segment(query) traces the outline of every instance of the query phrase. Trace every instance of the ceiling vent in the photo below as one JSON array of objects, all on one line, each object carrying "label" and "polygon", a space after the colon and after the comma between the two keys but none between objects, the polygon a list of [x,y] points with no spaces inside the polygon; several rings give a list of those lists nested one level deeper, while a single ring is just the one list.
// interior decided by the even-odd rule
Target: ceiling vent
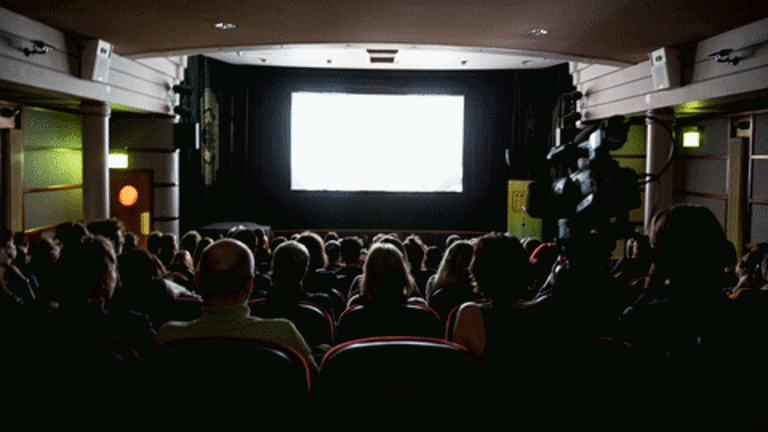
[{"label": "ceiling vent", "polygon": [[393,49],[367,49],[370,59],[370,63],[382,63],[395,64],[395,57],[399,50]]}]

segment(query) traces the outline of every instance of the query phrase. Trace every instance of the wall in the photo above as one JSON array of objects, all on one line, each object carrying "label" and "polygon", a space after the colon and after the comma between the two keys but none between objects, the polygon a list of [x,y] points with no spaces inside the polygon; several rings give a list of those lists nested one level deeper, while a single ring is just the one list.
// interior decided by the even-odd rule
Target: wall
[{"label": "wall", "polygon": [[724,228],[727,222],[726,211],[728,172],[727,171],[728,163],[729,121],[727,117],[703,120],[688,124],[678,129],[678,137],[682,131],[691,127],[701,128],[701,142],[699,148],[684,148],[678,141],[677,145],[678,155],[672,167],[674,202],[702,205],[711,210]]},{"label": "wall", "polygon": [[[151,129],[152,116],[159,116],[167,123],[173,120],[173,109],[179,102],[179,97],[171,89],[183,79],[187,57],[178,57],[132,60],[115,54],[111,56],[108,78],[105,82],[81,78],[82,39],[42,24],[0,7],[0,105],[24,108],[21,128],[3,134],[4,151],[11,153],[3,157],[6,173],[10,173],[3,211],[3,224],[15,230],[36,230],[65,221],[82,219],[82,188],[83,178],[82,147],[82,122],[78,113],[81,101],[100,101],[110,105],[113,120],[129,112],[135,117],[149,119],[147,124],[139,121],[132,126],[120,129],[123,134],[142,134]],[[160,229],[167,232],[178,232],[178,178],[178,158],[172,153],[173,143],[172,126],[161,139],[156,136],[142,142],[142,150],[146,152],[154,147],[161,155],[161,163],[138,155],[139,165],[162,166],[160,178],[166,190],[155,195],[162,203],[156,221]],[[51,48],[46,54],[25,55],[24,48],[31,48],[37,39]],[[15,161],[24,162],[17,167],[7,165]]]},{"label": "wall", "polygon": [[82,124],[79,116],[72,114],[40,109],[29,108],[24,110],[22,117],[22,126],[24,139],[23,160],[23,193],[24,231],[53,226],[64,221],[76,221],[82,219]]},{"label": "wall", "polygon": [[753,243],[768,242],[768,194],[768,113],[763,113],[754,116],[752,146],[749,159],[749,169],[750,175],[748,195],[748,224],[749,229],[748,242]]},{"label": "wall", "polygon": [[129,117],[113,117],[110,122],[110,153],[126,153],[128,157],[128,169],[144,169],[151,170],[153,174],[153,200],[152,229],[179,236],[179,151],[174,148],[174,142],[173,119],[158,117]]},{"label": "wall", "polygon": [[763,44],[749,50],[737,52],[746,57],[737,64],[719,63],[709,58],[709,54],[726,48],[735,49],[765,42],[768,37],[768,18],[699,42],[695,47],[689,47],[682,51],[682,87],[659,91],[653,91],[650,60],[625,68],[579,63],[571,63],[571,71],[574,77],[574,83],[584,96],[578,105],[584,119],[600,119],[615,115],[626,115],[645,112],[650,109],[682,105],[689,111],[706,110],[707,100],[742,95],[749,97],[750,93],[765,91],[768,87],[768,45]]},{"label": "wall", "polygon": [[[108,81],[102,82],[80,78],[80,63],[82,46],[78,40],[63,32],[47,26],[0,7],[0,28],[4,36],[0,41],[0,84],[20,92],[14,96],[38,100],[45,104],[65,104],[76,107],[79,100],[87,99],[107,102],[116,110],[129,110],[173,115],[173,107],[178,103],[177,96],[171,90],[173,86],[181,81],[186,63],[185,57],[160,58],[134,61],[112,53]],[[31,47],[34,40],[40,40],[53,47],[47,54],[25,56],[23,49]]]}]

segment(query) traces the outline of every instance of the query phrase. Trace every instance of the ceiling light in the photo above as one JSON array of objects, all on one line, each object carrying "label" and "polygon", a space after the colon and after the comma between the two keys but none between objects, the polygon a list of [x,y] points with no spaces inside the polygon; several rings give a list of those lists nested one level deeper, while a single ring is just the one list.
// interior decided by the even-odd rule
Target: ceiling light
[{"label": "ceiling light", "polygon": [[543,28],[537,28],[529,31],[529,35],[530,34],[534,36],[542,36],[548,34],[549,32],[547,29]]},{"label": "ceiling light", "polygon": [[232,23],[226,22],[219,22],[215,24],[214,23],[214,27],[218,29],[225,30],[230,30],[236,28],[236,25]]}]

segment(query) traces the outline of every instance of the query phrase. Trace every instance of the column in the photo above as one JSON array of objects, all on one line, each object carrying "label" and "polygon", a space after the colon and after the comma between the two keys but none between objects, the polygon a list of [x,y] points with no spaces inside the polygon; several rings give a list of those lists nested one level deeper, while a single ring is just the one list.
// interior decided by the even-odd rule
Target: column
[{"label": "column", "polygon": [[83,170],[83,218],[85,223],[110,218],[108,157],[109,153],[109,125],[110,107],[106,102],[84,101],[80,103],[80,112],[82,116],[82,133],[83,143],[82,148]]},{"label": "column", "polygon": [[[668,161],[671,148],[674,144],[666,129],[656,121],[646,119],[647,135],[646,172],[650,174],[657,174],[662,170]],[[673,201],[673,184],[671,168],[658,180],[645,185],[645,206],[644,223],[646,235],[650,232],[650,224],[655,214],[671,206]],[[670,108],[648,110],[647,115],[665,123],[674,131],[675,125],[674,110]]]}]

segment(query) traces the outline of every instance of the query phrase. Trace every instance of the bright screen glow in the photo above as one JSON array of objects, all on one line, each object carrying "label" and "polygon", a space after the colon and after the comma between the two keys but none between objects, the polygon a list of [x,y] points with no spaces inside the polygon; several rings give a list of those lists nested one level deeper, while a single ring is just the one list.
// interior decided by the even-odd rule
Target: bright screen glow
[{"label": "bright screen glow", "polygon": [[383,95],[295,92],[292,96],[291,121],[291,190],[317,191],[449,192],[462,192],[463,158],[464,95]]}]

